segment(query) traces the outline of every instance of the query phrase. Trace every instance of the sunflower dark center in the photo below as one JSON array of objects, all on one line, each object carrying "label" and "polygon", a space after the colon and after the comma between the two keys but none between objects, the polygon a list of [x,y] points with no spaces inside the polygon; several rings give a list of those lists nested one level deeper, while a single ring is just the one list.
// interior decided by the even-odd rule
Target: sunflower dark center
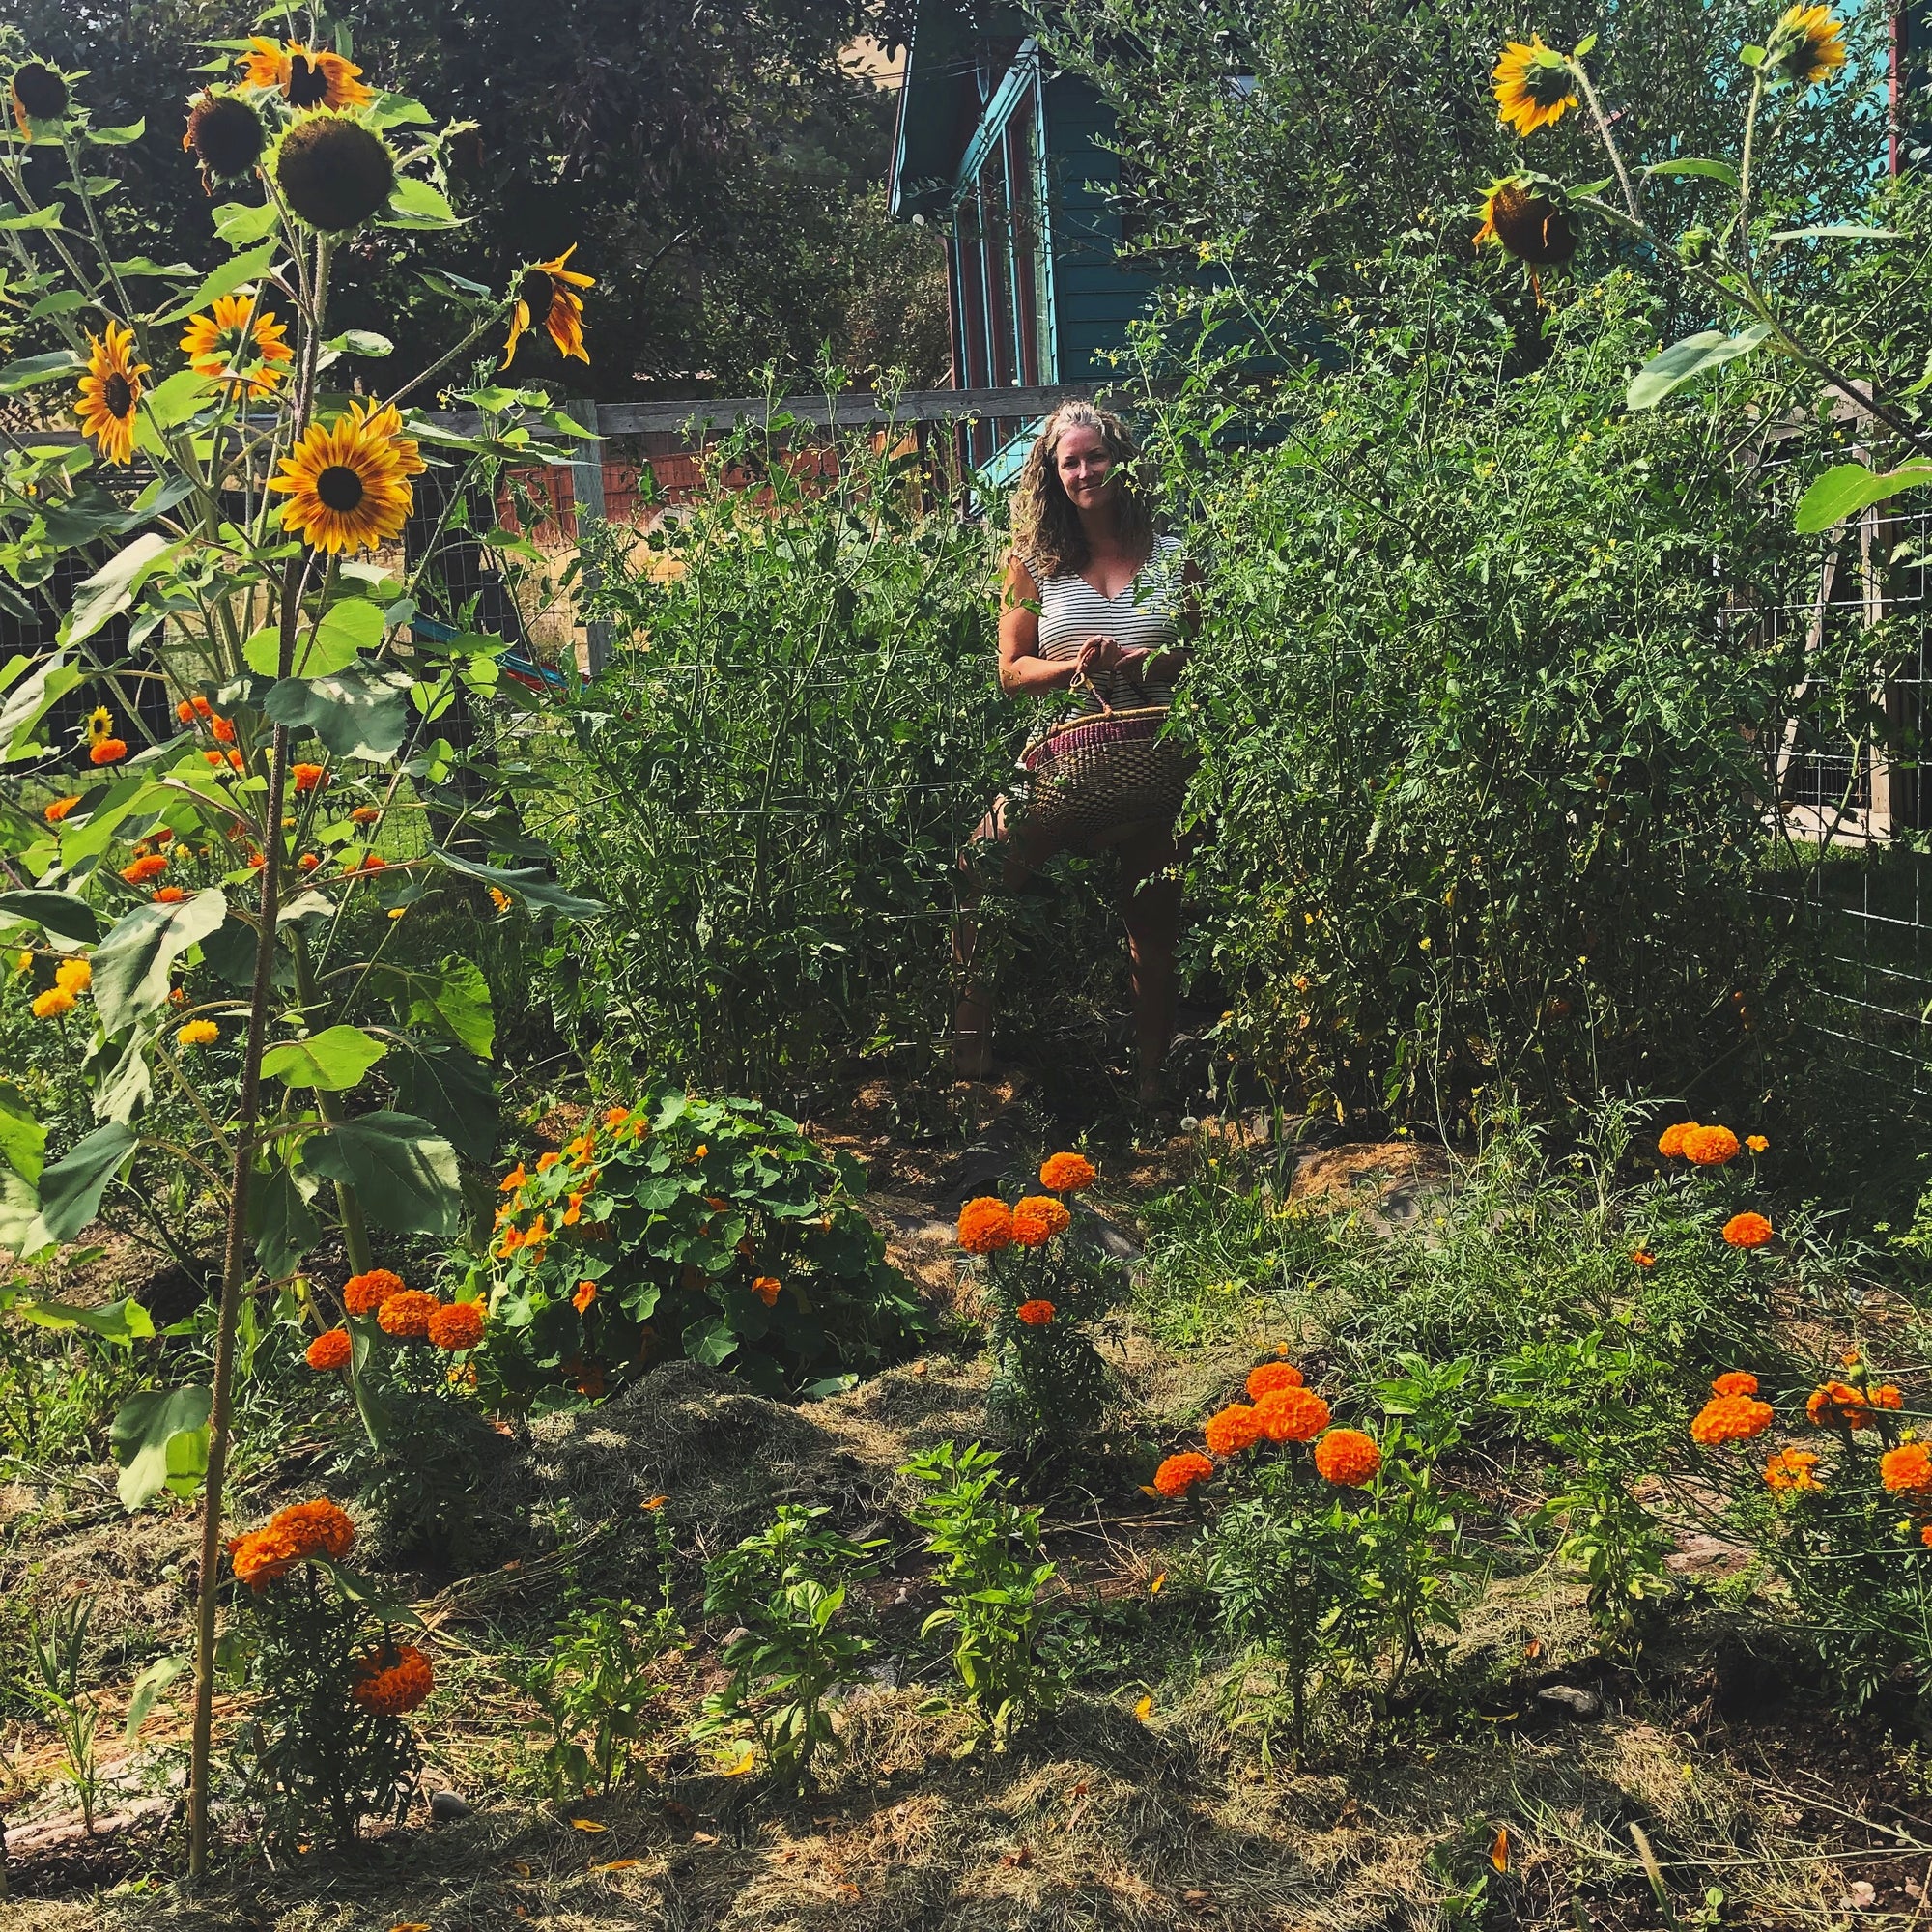
[{"label": "sunflower dark center", "polygon": [[27,114],[37,119],[53,120],[65,115],[68,101],[68,90],[60,75],[43,63],[29,62],[16,70],[13,78],[13,92]]},{"label": "sunflower dark center", "polygon": [[354,469],[343,465],[332,465],[322,470],[316,481],[316,494],[326,507],[339,514],[353,513],[363,500],[365,490],[362,478]]},{"label": "sunflower dark center", "polygon": [[117,371],[107,375],[102,387],[102,401],[109,413],[116,418],[124,418],[131,412],[134,401],[134,394],[128,378]]},{"label": "sunflower dark center", "polygon": [[540,272],[533,271],[525,276],[518,292],[518,299],[526,305],[534,325],[541,326],[549,311],[554,292],[551,278]]},{"label": "sunflower dark center", "polygon": [[1523,80],[1524,90],[1538,105],[1548,107],[1560,101],[1574,92],[1569,69],[1559,65],[1531,64],[1525,71]]},{"label": "sunflower dark center", "polygon": [[325,69],[302,55],[294,55],[291,60],[286,98],[298,108],[308,108],[325,104],[328,91],[328,78]]}]

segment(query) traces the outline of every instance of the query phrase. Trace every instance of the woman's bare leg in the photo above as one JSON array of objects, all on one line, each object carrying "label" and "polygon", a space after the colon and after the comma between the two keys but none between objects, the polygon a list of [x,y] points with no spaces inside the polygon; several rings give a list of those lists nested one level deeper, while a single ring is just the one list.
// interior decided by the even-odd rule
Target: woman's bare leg
[{"label": "woman's bare leg", "polygon": [[953,1052],[955,1075],[966,1080],[984,1080],[991,1067],[992,1003],[988,989],[970,975],[977,939],[976,910],[981,895],[979,848],[991,845],[1003,846],[1002,884],[1007,891],[1016,890],[1053,852],[1051,843],[1013,830],[1008,822],[1008,801],[1002,796],[969,837],[968,847],[959,856],[962,910],[952,931],[952,958],[966,983],[954,1013]]},{"label": "woman's bare leg", "polygon": [[1139,1097],[1143,1105],[1153,1105],[1162,1094],[1161,1072],[1174,1034],[1178,993],[1175,961],[1180,920],[1182,887],[1176,871],[1179,855],[1170,827],[1133,834],[1119,845],[1124,883],[1123,915],[1128,931],[1139,1077]]}]

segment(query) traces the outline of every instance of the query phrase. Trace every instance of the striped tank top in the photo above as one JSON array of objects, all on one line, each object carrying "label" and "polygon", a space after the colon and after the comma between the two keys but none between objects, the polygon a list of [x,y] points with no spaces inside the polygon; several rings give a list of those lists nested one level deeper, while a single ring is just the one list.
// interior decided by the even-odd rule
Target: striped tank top
[{"label": "striped tank top", "polygon": [[[1161,650],[1178,644],[1183,598],[1180,539],[1158,537],[1152,554],[1128,585],[1113,598],[1105,597],[1075,572],[1039,582],[1040,608],[1037,656],[1052,663],[1072,660],[1092,636],[1111,637],[1122,650]],[[1157,679],[1137,678],[1129,671],[1099,672],[1092,684],[1066,694],[1079,711],[1099,712],[1102,698],[1112,710],[1172,703],[1175,680],[1171,670]]]}]

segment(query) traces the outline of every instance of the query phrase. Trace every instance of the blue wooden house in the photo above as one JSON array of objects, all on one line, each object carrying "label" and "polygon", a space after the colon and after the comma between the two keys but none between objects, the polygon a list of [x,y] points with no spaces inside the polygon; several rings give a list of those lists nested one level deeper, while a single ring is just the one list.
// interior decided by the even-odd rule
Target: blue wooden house
[{"label": "blue wooden house", "polygon": [[[965,0],[916,0],[889,179],[892,210],[901,219],[925,221],[943,230],[948,251],[954,388],[1028,387],[1107,379],[1106,353],[1124,344],[1129,321],[1143,312],[1155,278],[1117,260],[1125,237],[1110,190],[1119,180],[1120,159],[1101,145],[1114,125],[1111,111],[1089,82],[1053,70],[1013,11]],[[1017,468],[1035,418],[1019,415],[981,422],[972,434],[967,453],[997,482]]]}]

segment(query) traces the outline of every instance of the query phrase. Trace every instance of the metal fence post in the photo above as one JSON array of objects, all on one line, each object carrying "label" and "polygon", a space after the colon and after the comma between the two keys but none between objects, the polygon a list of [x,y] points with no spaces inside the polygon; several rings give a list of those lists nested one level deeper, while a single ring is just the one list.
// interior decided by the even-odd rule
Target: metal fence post
[{"label": "metal fence post", "polygon": [[[581,546],[585,517],[604,523],[606,517],[602,441],[583,438],[575,443],[570,467],[577,531]],[[585,623],[587,675],[594,679],[607,665],[609,654],[609,626],[604,620],[590,620]],[[599,421],[597,402],[586,398],[573,398],[563,404],[564,412],[595,435]],[[597,568],[579,550],[579,599],[585,599],[599,587],[600,577]]]}]

